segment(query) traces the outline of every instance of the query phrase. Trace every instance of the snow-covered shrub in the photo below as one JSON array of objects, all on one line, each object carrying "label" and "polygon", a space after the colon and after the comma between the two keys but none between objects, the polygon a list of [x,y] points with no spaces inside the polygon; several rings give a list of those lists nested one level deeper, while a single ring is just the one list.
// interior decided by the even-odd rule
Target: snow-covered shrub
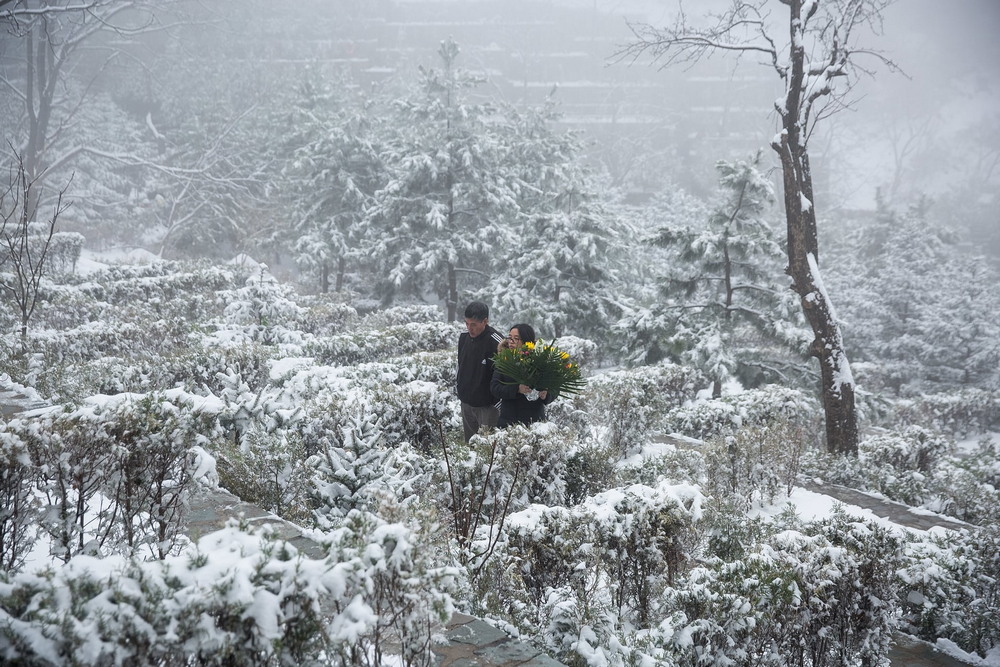
[{"label": "snow-covered shrub", "polygon": [[457,542],[459,559],[469,570],[470,579],[478,581],[503,535],[503,527],[509,513],[525,507],[531,502],[552,503],[563,502],[566,497],[565,480],[566,459],[569,445],[566,434],[553,425],[542,422],[528,426],[518,425],[505,429],[495,429],[485,435],[475,435],[468,444],[457,441],[455,431],[443,443],[440,469],[434,481],[441,490],[439,501],[451,511],[453,533]]},{"label": "snow-covered shrub", "polygon": [[206,536],[182,554],[151,563],[122,557],[95,558],[77,555],[63,567],[34,574],[21,574],[0,585],[0,660],[14,664],[78,665],[108,664],[221,665],[298,665],[303,664],[376,665],[397,655],[404,665],[431,664],[430,630],[450,616],[457,571],[433,563],[433,534],[416,519],[409,523],[390,523],[358,513],[339,532],[330,535],[327,558],[307,558],[269,532],[252,534],[234,524]]},{"label": "snow-covered shrub", "polygon": [[747,514],[747,504],[741,499],[731,494],[711,498],[706,504],[704,517],[699,525],[701,541],[702,559],[720,559],[726,562],[739,560],[757,551],[764,538],[771,533],[760,517],[752,517]]},{"label": "snow-covered shrub", "polygon": [[333,533],[329,561],[334,564],[329,576],[337,577],[328,602],[335,614],[327,627],[329,651],[338,664],[376,667],[397,651],[402,664],[408,667],[433,664],[432,637],[435,628],[449,619],[454,610],[453,595],[457,590],[461,573],[457,568],[442,565],[435,560],[441,546],[438,521],[431,515],[414,512],[406,523],[390,523],[373,514],[353,510],[347,517],[344,525]]},{"label": "snow-covered shrub", "polygon": [[502,453],[499,465],[510,474],[516,470],[518,480],[515,492],[511,499],[510,511],[518,511],[531,504],[560,505],[567,503],[568,460],[572,444],[567,433],[550,423],[542,422],[527,427],[516,425],[508,428],[495,430],[485,438]]},{"label": "snow-covered shrub", "polygon": [[85,239],[83,235],[75,232],[56,232],[52,234],[45,259],[45,274],[50,275],[64,275],[74,273],[81,254],[82,247]]},{"label": "snow-covered shrub", "polygon": [[[457,433],[447,434],[442,444],[441,464],[433,480],[435,487],[441,489],[440,500],[450,513],[452,533],[456,542],[458,560],[468,569],[470,581],[478,581],[501,538],[511,502],[523,478],[518,450],[506,457],[503,447],[509,443],[494,432],[486,436],[474,435],[468,443],[463,443]],[[515,463],[511,470],[502,466],[505,461]]]},{"label": "snow-covered shrub", "polygon": [[[703,497],[694,486],[661,484],[654,487],[639,485],[603,492],[572,508],[534,506],[511,516],[502,551],[490,565],[485,581],[507,583],[503,589],[482,591],[486,613],[505,609],[519,613],[512,621],[528,634],[543,629],[539,640],[565,664],[587,664],[592,653],[601,654],[620,642],[615,635],[623,626],[648,627],[662,619],[661,593],[680,572],[694,541],[693,525],[700,519]],[[508,597],[521,602],[511,610],[506,601]]]},{"label": "snow-covered shrub", "polygon": [[411,443],[425,453],[437,451],[440,447],[444,429],[457,421],[457,403],[450,392],[441,391],[434,383],[422,381],[413,381],[402,385],[381,385],[373,390],[371,400],[381,425],[387,446],[394,446],[404,443]]},{"label": "snow-covered shrub", "polygon": [[765,423],[772,420],[780,419],[810,423],[820,411],[815,400],[798,390],[775,385],[767,386],[675,408],[667,415],[666,422],[669,430],[691,437],[702,439],[734,431],[745,426]]},{"label": "snow-covered shrub", "polygon": [[30,375],[24,364],[14,366],[11,375],[30,383],[54,401],[78,401],[96,393],[114,393],[125,390],[144,392],[173,386],[173,384],[134,383],[142,372],[123,371],[133,382],[119,381],[115,373],[102,373],[106,359],[120,359],[122,367],[132,364],[149,368],[155,373],[159,372],[164,359],[189,350],[191,345],[191,326],[189,322],[174,318],[131,323],[91,322],[64,331],[40,330],[29,331],[28,347],[37,357],[36,372]]},{"label": "snow-covered shrub", "polygon": [[919,426],[910,426],[900,433],[892,433],[865,438],[859,444],[859,453],[869,465],[891,468],[901,474],[914,472],[926,475],[932,473],[942,459],[954,445],[950,439]]},{"label": "snow-covered shrub", "polygon": [[[13,224],[4,231],[10,230],[5,236],[9,236],[13,233],[18,242],[22,240],[26,242],[22,252],[33,261],[38,261],[37,258],[44,257],[44,274],[48,276],[58,276],[72,273],[80,256],[84,238],[81,234],[74,232],[53,232],[49,223],[36,223],[31,224],[17,232],[12,232]],[[11,252],[14,248],[4,244],[0,249],[0,269],[9,268],[13,265]]]},{"label": "snow-covered shrub", "polygon": [[807,438],[800,424],[783,419],[776,419],[746,426],[730,434],[715,437],[708,442],[705,451],[705,490],[712,495],[730,495],[741,499],[749,505],[756,501],[772,503],[779,494],[790,494],[800,469],[800,462]]},{"label": "snow-covered shrub", "polygon": [[149,350],[130,357],[108,355],[55,370],[57,374],[69,377],[59,380],[56,397],[81,395],[85,397],[97,394],[144,393],[182,385],[194,393],[221,395],[232,389],[236,377],[247,392],[257,392],[268,384],[269,376],[269,365],[276,351],[272,348],[254,343],[225,346],[204,346],[193,340],[189,345],[170,351]]},{"label": "snow-covered shrub", "polygon": [[428,484],[428,473],[424,472],[424,462],[407,442],[392,448],[385,446],[377,417],[357,405],[346,405],[340,400],[307,407],[305,416],[297,426],[307,450],[314,453],[306,460],[306,468],[310,471],[309,488],[313,519],[320,529],[329,530],[339,525],[352,510],[376,511],[376,503],[390,495],[399,506],[411,506]]},{"label": "snow-covered shrub", "polygon": [[58,332],[45,331],[32,333],[29,345],[31,350],[45,355],[47,364],[52,367],[96,359],[106,355],[127,357],[160,354],[181,348],[187,344],[191,324],[179,319],[168,320],[161,319],[142,322],[111,323],[107,322],[89,322],[78,327]]},{"label": "snow-covered shrub", "polygon": [[1000,525],[1000,457],[998,457],[997,444],[988,438],[979,443],[974,451],[965,456],[949,457],[940,464],[929,484],[930,498],[925,504],[931,510],[949,515],[976,525]]},{"label": "snow-covered shrub", "polygon": [[664,362],[659,364],[606,373],[588,378],[587,386],[582,395],[582,403],[590,414],[592,423],[599,433],[598,438],[609,443],[623,455],[639,446],[650,431],[662,428],[662,417],[672,408],[694,397],[703,381],[699,373],[692,369]]},{"label": "snow-covered shrub", "polygon": [[40,299],[33,314],[32,321],[36,330],[61,330],[74,328],[95,320],[107,322],[119,319],[118,311],[108,303],[95,300],[87,291],[75,285],[58,284],[43,282],[40,288]]},{"label": "snow-covered shrub", "polygon": [[902,585],[900,595],[906,630],[932,642],[939,638],[949,639],[966,651],[984,656],[1000,645],[1000,531],[995,523],[989,526],[972,530],[953,531],[929,536],[925,541],[912,541],[905,547],[905,566],[898,570]]},{"label": "snow-covered shrub", "polygon": [[266,272],[266,267],[261,265],[260,275],[248,278],[244,286],[234,290],[220,291],[217,295],[220,304],[224,304],[223,320],[226,324],[243,326],[252,340],[266,344],[285,342],[290,338],[297,338],[292,331],[298,320],[305,316],[306,310],[296,303],[294,290],[289,286],[280,283]]},{"label": "snow-covered shrub", "polygon": [[198,263],[159,262],[154,264],[113,266],[85,277],[75,286],[75,290],[91,299],[95,310],[117,320],[132,321],[143,319],[178,318],[194,322],[207,320],[220,315],[225,305],[217,299],[216,292],[235,288],[238,277],[231,268]]},{"label": "snow-covered shrub", "polygon": [[546,588],[546,596],[539,609],[539,615],[545,624],[538,630],[551,654],[559,656],[562,664],[572,667],[584,667],[588,665],[621,666],[630,663],[625,660],[628,652],[616,635],[620,630],[614,622],[615,616],[605,595],[596,594],[582,599],[571,585]]},{"label": "snow-covered shrub", "polygon": [[[618,453],[612,445],[587,441],[572,446],[566,454],[565,471],[565,502],[571,504],[581,503],[586,498],[616,485],[615,481],[618,479],[618,472],[612,463],[618,458]],[[628,479],[635,482],[652,483],[654,479],[646,480]],[[645,469],[644,465],[636,469]]]},{"label": "snow-covered shrub", "polygon": [[35,541],[37,515],[34,496],[34,484],[36,473],[26,444],[15,432],[0,425],[0,571],[17,572]]},{"label": "snow-covered shrub", "polygon": [[275,355],[274,350],[259,344],[249,343],[229,346],[199,348],[164,360],[166,370],[164,381],[187,385],[219,396],[228,397],[231,403],[237,395],[260,393],[268,385],[270,377],[270,363]]},{"label": "snow-covered shrub", "polygon": [[441,390],[454,392],[457,369],[455,351],[449,348],[435,351],[417,352],[407,356],[405,364],[397,362],[401,372],[405,374],[409,379],[432,382],[438,386]]},{"label": "snow-covered shrub", "polygon": [[454,349],[444,349],[431,352],[418,352],[384,361],[375,361],[360,363],[349,366],[337,367],[336,373],[339,378],[349,379],[365,391],[367,386],[387,384],[403,384],[415,381],[434,383],[440,391],[454,393],[456,377],[456,365]]},{"label": "snow-covered shrub", "polygon": [[967,388],[957,392],[940,394],[923,395],[918,398],[900,400],[895,403],[889,418],[893,424],[913,424],[961,438],[974,434],[988,432],[1000,426],[1000,392],[973,388]]},{"label": "snow-covered shrub", "polygon": [[[287,427],[297,419],[301,411],[299,407],[289,407],[272,387],[265,385],[254,390],[244,377],[244,369],[234,364],[225,371],[216,374],[216,380],[220,388],[218,393],[223,405],[219,413],[219,422],[232,436],[233,441],[237,447],[242,447],[242,441],[247,434],[253,431],[273,433]],[[255,381],[255,377],[262,369],[251,368],[247,369],[250,381]]]},{"label": "snow-covered shrub", "polygon": [[666,604],[683,612],[684,620],[667,636],[664,648],[678,664],[703,665],[731,664],[824,666],[880,663],[887,654],[896,620],[895,600],[897,583],[895,573],[901,554],[899,541],[886,529],[838,515],[830,519],[805,525],[802,531],[787,530],[768,538],[758,551],[735,561],[714,560],[692,570],[681,584],[667,591]]},{"label": "snow-covered shrub", "polygon": [[307,503],[309,470],[305,463],[304,449],[300,441],[283,433],[268,432],[258,429],[249,429],[238,443],[227,439],[216,444],[212,453],[216,458],[220,485],[241,499],[290,521],[296,522],[309,518]]},{"label": "snow-covered shrub", "polygon": [[616,471],[617,477],[624,483],[636,483],[653,485],[661,481],[668,481],[675,484],[686,483],[704,484],[706,472],[705,456],[701,451],[679,447],[671,447],[627,459],[618,463]]},{"label": "snow-covered shrub", "polygon": [[304,353],[315,358],[318,363],[329,365],[350,365],[365,362],[384,361],[413,353],[449,349],[456,345],[460,330],[457,325],[440,322],[432,323],[417,322],[406,325],[395,325],[379,330],[363,330],[318,338],[306,343]]},{"label": "snow-covered shrub", "polygon": [[560,397],[545,407],[547,420],[570,433],[581,444],[593,444],[594,436],[591,427],[591,416],[585,400],[580,394]]},{"label": "snow-covered shrub", "polygon": [[34,482],[43,498],[37,525],[49,536],[53,555],[66,560],[77,553],[142,552],[161,558],[173,548],[181,527],[186,500],[194,482],[192,475],[199,462],[191,448],[219,435],[214,414],[198,409],[189,397],[177,393],[108,397],[73,408],[55,409],[36,417],[13,420],[2,428],[24,441],[36,472]]},{"label": "snow-covered shrub", "polygon": [[[376,310],[364,316],[358,326],[358,330],[393,328],[399,326],[407,326],[415,324],[437,324],[445,328],[452,328],[442,320],[444,320],[442,311],[438,306],[425,304],[394,305],[388,308]],[[465,328],[459,323],[452,323],[457,332],[461,332]]]},{"label": "snow-covered shrub", "polygon": [[98,300],[121,305],[134,302],[148,303],[181,300],[195,294],[212,294],[236,285],[237,273],[230,267],[225,267],[202,262],[171,262],[166,261],[146,264],[132,264],[111,266],[88,275],[80,286]]},{"label": "snow-covered shrub", "polygon": [[297,302],[307,310],[299,319],[301,330],[316,335],[328,335],[352,328],[356,323],[359,317],[357,310],[349,304],[344,302],[341,295],[329,293],[322,294],[301,296]]},{"label": "snow-covered shrub", "polygon": [[598,527],[598,543],[604,554],[612,599],[619,610],[630,609],[628,616],[645,625],[652,619],[661,585],[672,583],[688,559],[694,541],[693,526],[702,516],[703,497],[695,486],[660,484],[653,487],[639,485],[606,491],[588,500],[584,505],[592,512]]}]

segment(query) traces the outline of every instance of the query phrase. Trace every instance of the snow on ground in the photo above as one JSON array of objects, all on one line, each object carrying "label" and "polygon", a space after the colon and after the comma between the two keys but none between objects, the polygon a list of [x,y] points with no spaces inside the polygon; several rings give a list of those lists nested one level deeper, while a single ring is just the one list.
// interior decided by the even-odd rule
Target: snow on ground
[{"label": "snow on ground", "polygon": [[150,264],[162,261],[158,256],[146,250],[137,248],[133,249],[121,249],[102,251],[98,252],[93,250],[83,249],[75,269],[78,275],[85,276],[107,268],[112,264]]},{"label": "snow on ground", "polygon": [[989,439],[996,445],[1000,446],[1000,432],[989,432],[978,435],[956,442],[956,446],[959,454],[968,454],[973,452],[977,449],[978,443],[985,439]]},{"label": "snow on ground", "polygon": [[842,502],[831,496],[798,487],[794,487],[790,496],[772,505],[754,507],[749,515],[768,518],[777,516],[791,504],[797,515],[804,521],[820,520],[831,515],[835,506],[840,505],[848,515],[874,523],[896,533],[907,532],[922,535],[947,531],[949,529],[936,527],[927,531],[903,526],[877,515],[870,509]]}]

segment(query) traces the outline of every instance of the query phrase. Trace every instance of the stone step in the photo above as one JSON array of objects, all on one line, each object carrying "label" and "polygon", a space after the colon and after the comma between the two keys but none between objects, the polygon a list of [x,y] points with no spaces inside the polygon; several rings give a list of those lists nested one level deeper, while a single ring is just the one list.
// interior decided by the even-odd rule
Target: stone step
[{"label": "stone step", "polygon": [[[521,641],[480,619],[456,612],[440,633],[448,641],[433,648],[439,667],[557,667],[562,665],[526,642]],[[304,536],[300,527],[222,490],[201,489],[191,496],[186,535],[194,541],[223,527],[230,519],[241,517],[251,525],[269,525],[276,535],[292,544],[302,553],[313,558],[323,558],[326,552],[316,543]]]}]

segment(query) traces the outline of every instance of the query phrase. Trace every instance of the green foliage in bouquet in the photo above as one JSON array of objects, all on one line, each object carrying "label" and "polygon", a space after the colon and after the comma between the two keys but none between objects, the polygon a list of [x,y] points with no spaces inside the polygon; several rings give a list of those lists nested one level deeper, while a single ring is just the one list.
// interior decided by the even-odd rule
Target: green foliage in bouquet
[{"label": "green foliage in bouquet", "polygon": [[515,348],[501,348],[493,358],[494,368],[513,380],[507,384],[523,384],[539,391],[543,390],[560,395],[579,393],[584,387],[585,381],[581,376],[579,365],[571,359],[569,354],[561,350],[553,343],[549,345],[540,340],[538,344],[528,342]]}]

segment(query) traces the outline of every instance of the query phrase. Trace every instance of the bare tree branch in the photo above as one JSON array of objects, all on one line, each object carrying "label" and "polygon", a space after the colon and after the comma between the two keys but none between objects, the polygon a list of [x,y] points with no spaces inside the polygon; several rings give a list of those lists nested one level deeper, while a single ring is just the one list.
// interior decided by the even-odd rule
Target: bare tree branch
[{"label": "bare tree branch", "polygon": [[619,51],[619,59],[631,57],[633,61],[646,52],[663,67],[679,63],[693,63],[719,53],[769,55],[770,63],[785,85],[784,96],[774,103],[782,128],[771,144],[781,161],[787,230],[788,273],[815,336],[810,353],[820,362],[828,451],[856,455],[858,432],[854,400],[854,387],[839,325],[819,274],[815,201],[808,146],[816,122],[850,105],[847,97],[858,73],[868,73],[854,62],[857,55],[873,56],[891,69],[897,69],[891,61],[873,50],[855,49],[859,30],[869,27],[875,35],[881,32],[881,13],[892,0],[779,0],[786,9],[787,40],[780,49],[770,34],[772,28],[766,7],[769,0],[731,0],[728,10],[712,18],[715,22],[708,28],[691,27],[682,11],[673,27],[659,29],[645,24],[629,25],[638,40]]},{"label": "bare tree branch", "polygon": [[22,344],[22,352],[27,352],[27,331],[29,322],[39,301],[41,283],[48,253],[59,215],[70,205],[63,202],[65,187],[59,194],[51,217],[41,235],[33,233],[30,212],[37,208],[37,201],[31,202],[34,191],[20,156],[16,154],[16,158],[11,170],[9,185],[0,194],[0,270],[9,264],[12,273],[0,272],[0,290],[12,298],[20,314],[20,333]]}]

